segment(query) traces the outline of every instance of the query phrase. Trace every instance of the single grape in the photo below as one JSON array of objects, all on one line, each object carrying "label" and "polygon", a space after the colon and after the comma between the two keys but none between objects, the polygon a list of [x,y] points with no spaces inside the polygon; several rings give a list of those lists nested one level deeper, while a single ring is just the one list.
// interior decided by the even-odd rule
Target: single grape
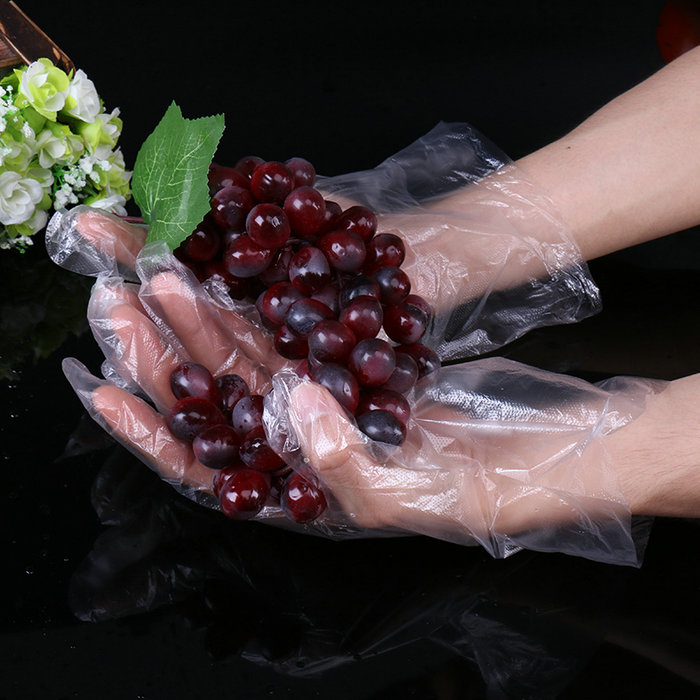
[{"label": "single grape", "polygon": [[419,374],[418,366],[415,359],[409,353],[400,352],[396,352],[396,366],[389,378],[385,383],[381,385],[381,388],[404,394],[411,390],[418,378]]},{"label": "single grape", "polygon": [[276,283],[289,281],[289,265],[294,254],[294,252],[291,246],[284,246],[275,251],[272,259],[268,267],[258,275],[259,279],[265,286],[269,287]]},{"label": "single grape", "polygon": [[359,415],[371,411],[383,410],[392,413],[405,427],[410,417],[410,405],[406,398],[401,394],[395,391],[388,390],[381,388],[374,389],[365,389],[361,394],[356,413]]},{"label": "single grape", "polygon": [[347,360],[351,351],[356,343],[355,335],[348,327],[339,321],[331,319],[319,321],[307,336],[310,357],[320,363],[333,363],[344,364]]},{"label": "single grape", "polygon": [[267,203],[261,203],[254,206],[250,211],[246,220],[246,230],[251,239],[258,245],[263,248],[277,249],[286,243],[290,235],[290,225],[284,210],[275,204]]},{"label": "single grape", "polygon": [[218,407],[208,400],[196,397],[189,397],[178,400],[173,406],[166,419],[166,423],[174,436],[182,440],[191,441],[201,432],[211,426],[226,423],[226,419]]},{"label": "single grape", "polygon": [[245,235],[235,239],[224,254],[223,260],[226,270],[231,274],[237,277],[248,278],[258,275],[268,267],[273,257],[273,249],[259,247],[249,236]]},{"label": "single grape", "polygon": [[336,222],[336,227],[341,230],[349,231],[355,234],[365,243],[369,242],[375,234],[377,229],[377,217],[369,208],[358,205],[350,207],[343,212]]},{"label": "single grape", "polygon": [[263,413],[263,396],[256,394],[249,394],[239,399],[233,407],[231,415],[231,425],[239,436],[243,438],[254,429],[263,427],[262,417]]},{"label": "single grape", "polygon": [[419,342],[410,344],[397,346],[395,350],[397,354],[401,353],[405,353],[411,356],[415,361],[418,367],[419,378],[422,378],[436,371],[440,368],[440,360],[436,352],[427,346]]},{"label": "single grape", "polygon": [[330,200],[325,200],[325,211],[324,220],[320,228],[319,233],[325,233],[335,229],[338,220],[342,213],[342,209],[337,202]]},{"label": "single grape", "polygon": [[403,241],[399,236],[389,233],[381,233],[374,237],[367,246],[367,254],[365,264],[365,270],[372,273],[382,267],[399,267],[404,262],[405,256],[405,245]]},{"label": "single grape", "polygon": [[341,308],[345,307],[349,302],[358,297],[363,296],[371,296],[379,300],[381,299],[381,291],[378,283],[374,278],[367,275],[361,274],[353,277],[345,282],[341,288],[339,295],[339,301]]},{"label": "single grape", "polygon": [[[203,262],[212,260],[219,252],[222,240],[219,230],[215,223],[207,215],[203,220],[185,240],[180,245],[177,250],[186,260],[193,261]],[[181,259],[178,254],[178,259]]]},{"label": "single grape", "polygon": [[209,166],[208,177],[208,182],[211,196],[219,190],[229,186],[234,185],[248,189],[249,187],[249,178],[233,168],[213,163]]},{"label": "single grape", "polygon": [[289,267],[289,279],[303,294],[311,294],[327,285],[331,280],[330,266],[325,256],[318,248],[306,244],[292,257]]},{"label": "single grape", "polygon": [[239,471],[246,468],[244,464],[239,459],[232,464],[232,465],[219,470],[214,471],[212,482],[212,489],[214,496],[218,499],[220,496],[221,489],[226,482]]},{"label": "single grape", "polygon": [[277,328],[284,324],[286,315],[292,303],[304,297],[302,293],[289,282],[280,282],[273,285],[262,295],[261,310],[262,314],[266,318]]},{"label": "single grape", "polygon": [[227,517],[237,520],[245,520],[255,517],[262,509],[268,497],[270,488],[268,476],[260,472],[249,469],[242,469],[237,471],[221,485],[219,496],[219,501],[222,511]]},{"label": "single grape", "polygon": [[207,261],[202,264],[203,275],[205,279],[219,280],[227,285],[229,295],[234,299],[242,299],[246,296],[247,290],[246,279],[229,274],[222,260],[216,259]]},{"label": "single grape", "polygon": [[351,371],[337,364],[331,363],[321,364],[318,368],[313,370],[313,379],[327,389],[340,405],[347,409],[350,413],[354,413],[359,400],[359,386],[356,378]]},{"label": "single grape", "polygon": [[324,223],[326,206],[325,201],[320,192],[312,187],[306,186],[294,189],[286,198],[284,204],[284,211],[289,221],[291,229],[296,237],[304,239],[310,239],[316,234]]},{"label": "single grape", "polygon": [[268,202],[281,204],[294,188],[294,177],[288,168],[283,163],[275,161],[267,161],[259,165],[252,171],[250,183],[251,192],[258,202]]},{"label": "single grape", "polygon": [[205,466],[214,469],[222,469],[233,465],[238,459],[240,438],[234,429],[228,425],[221,424],[212,426],[202,431],[193,439],[192,446],[195,457]]},{"label": "single grape", "polygon": [[221,189],[213,195],[210,201],[210,209],[214,220],[219,227],[233,231],[244,231],[246,218],[253,206],[254,202],[249,190],[236,185],[231,185]]},{"label": "single grape", "polygon": [[257,167],[265,162],[265,161],[262,157],[252,155],[254,156],[245,156],[238,160],[234,167],[235,170],[243,174],[247,179],[249,184],[252,173],[255,169]]},{"label": "single grape", "polygon": [[216,383],[221,397],[219,407],[225,415],[230,417],[233,408],[238,401],[245,396],[251,394],[247,382],[240,376],[236,374],[227,374],[221,376],[216,379]]},{"label": "single grape", "polygon": [[218,405],[220,394],[214,378],[206,367],[192,361],[185,361],[174,368],[169,377],[171,390],[176,399],[191,397],[196,397],[204,399]]},{"label": "single grape", "polygon": [[327,502],[322,490],[316,483],[295,472],[286,478],[280,499],[280,506],[289,519],[298,523],[306,523],[317,519],[327,509]]},{"label": "single grape", "polygon": [[382,307],[378,299],[372,296],[358,296],[350,301],[347,305],[343,307],[339,315],[339,321],[346,325],[354,334],[358,340],[375,337],[382,327],[383,315]]},{"label": "single grape", "polygon": [[311,296],[311,298],[319,301],[328,307],[336,316],[339,311],[338,290],[334,282],[331,283],[316,291]]},{"label": "single grape", "polygon": [[373,276],[379,285],[381,294],[381,302],[385,305],[396,305],[403,301],[410,292],[411,286],[410,280],[407,274],[399,268],[395,267],[381,267]]},{"label": "single grape", "polygon": [[358,271],[364,262],[366,253],[364,243],[360,237],[349,231],[334,231],[324,234],[318,242],[318,248],[323,252],[331,267],[342,272],[353,273]]},{"label": "single grape", "polygon": [[280,324],[277,324],[267,317],[264,310],[264,299],[266,292],[262,290],[255,301],[255,306],[258,312],[261,324],[268,330],[275,332],[279,328]]},{"label": "single grape", "polygon": [[401,344],[409,344],[417,342],[422,338],[426,330],[428,320],[424,312],[417,306],[404,302],[398,305],[385,307],[383,325],[388,336],[394,341]]},{"label": "single grape", "polygon": [[297,188],[306,186],[310,187],[314,185],[316,177],[316,172],[312,163],[305,159],[300,157],[292,157],[284,163],[293,175],[294,181],[294,186]]},{"label": "single grape", "polygon": [[403,443],[406,437],[406,428],[396,417],[393,413],[383,410],[375,410],[358,415],[356,421],[359,429],[371,439],[380,442],[386,443],[397,446]]},{"label": "single grape", "polygon": [[302,337],[306,337],[311,331],[316,324],[320,321],[335,318],[331,309],[321,302],[314,299],[306,298],[302,298],[292,303],[285,317],[285,323],[289,330],[296,335]]},{"label": "single grape", "polygon": [[265,429],[259,428],[253,430],[244,437],[239,449],[241,461],[249,468],[264,472],[270,472],[283,468],[285,464],[284,460],[276,454],[267,441],[264,430]]},{"label": "single grape", "polygon": [[422,310],[426,317],[428,321],[432,318],[432,309],[429,303],[422,297],[416,294],[410,294],[405,298],[404,303],[413,305],[417,307]]},{"label": "single grape", "polygon": [[359,383],[363,386],[377,387],[385,383],[391,375],[396,365],[395,353],[393,347],[387,342],[378,338],[366,338],[357,343],[349,356],[348,367],[357,378]]},{"label": "single grape", "polygon": [[287,326],[283,325],[276,331],[273,342],[276,350],[281,356],[287,359],[303,359],[307,357],[308,353],[308,343],[306,337],[301,337],[291,332]]}]

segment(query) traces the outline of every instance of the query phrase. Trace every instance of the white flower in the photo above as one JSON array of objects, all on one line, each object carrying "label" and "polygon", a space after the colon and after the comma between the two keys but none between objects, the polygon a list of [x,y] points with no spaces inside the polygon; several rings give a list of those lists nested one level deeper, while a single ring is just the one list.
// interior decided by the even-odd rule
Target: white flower
[{"label": "white flower", "polygon": [[109,194],[109,195],[95,199],[89,199],[90,206],[97,208],[122,216],[126,216],[127,212],[124,206],[126,203],[126,199],[122,195],[116,194]]},{"label": "white flower", "polygon": [[65,106],[65,112],[85,122],[91,122],[95,120],[101,109],[100,100],[94,84],[81,69],[78,69],[72,79],[68,89]]},{"label": "white flower", "polygon": [[23,223],[33,215],[36,205],[40,203],[44,193],[41,184],[31,178],[23,177],[20,173],[13,171],[0,172],[0,224],[9,225]]}]

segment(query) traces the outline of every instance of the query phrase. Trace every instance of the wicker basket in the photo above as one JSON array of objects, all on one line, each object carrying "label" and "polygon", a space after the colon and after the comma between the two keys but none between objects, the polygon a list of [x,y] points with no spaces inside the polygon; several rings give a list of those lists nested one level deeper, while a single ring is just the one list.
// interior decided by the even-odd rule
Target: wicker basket
[{"label": "wicker basket", "polygon": [[28,64],[40,58],[48,58],[65,71],[69,72],[74,69],[74,65],[67,55],[33,22],[27,17],[12,0],[0,0],[0,76],[15,67],[24,64]]}]

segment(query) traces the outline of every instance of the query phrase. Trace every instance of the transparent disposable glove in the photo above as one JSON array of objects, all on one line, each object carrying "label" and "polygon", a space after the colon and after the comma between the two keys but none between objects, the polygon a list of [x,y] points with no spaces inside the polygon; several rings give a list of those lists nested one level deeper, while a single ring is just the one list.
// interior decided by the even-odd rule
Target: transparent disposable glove
[{"label": "transparent disposable glove", "polygon": [[[65,373],[94,419],[183,493],[207,505],[218,507],[212,495],[213,472],[197,462],[189,445],[171,436],[163,415],[176,401],[169,388],[169,374],[178,363],[191,359],[207,366],[214,376],[235,372],[245,379],[254,393],[266,394],[265,421],[269,440],[296,470],[316,474],[331,503],[324,516],[304,529],[335,537],[419,533],[466,544],[480,543],[496,556],[505,556],[522,548],[566,552],[617,563],[637,564],[639,544],[633,536],[631,514],[606,453],[604,438],[642,412],[645,401],[660,385],[642,380],[620,380],[598,387],[495,358],[444,368],[424,380],[410,397],[412,408],[406,443],[392,450],[365,438],[323,387],[298,379],[290,363],[275,352],[270,335],[259,326],[253,305],[232,301],[220,283],[203,285],[161,245],[142,247],[146,230],[82,207],[54,216],[46,240],[53,259],[78,271],[98,275],[88,310],[89,321],[105,355],[104,380],[93,377],[76,360],[65,360]],[[404,198],[380,217],[379,230],[399,232],[410,250],[404,267],[414,283],[413,289],[431,302],[437,311],[428,341],[445,359],[481,353],[538,325],[576,320],[597,307],[597,291],[555,215],[521,194],[530,189],[508,166],[474,184],[419,206],[408,201],[406,175],[420,170],[406,158],[409,168],[382,166],[371,177],[393,172],[389,182]],[[363,202],[360,184],[372,181],[359,175],[321,183],[330,196]],[[269,505],[257,517],[281,526],[292,526],[277,506]]]}]

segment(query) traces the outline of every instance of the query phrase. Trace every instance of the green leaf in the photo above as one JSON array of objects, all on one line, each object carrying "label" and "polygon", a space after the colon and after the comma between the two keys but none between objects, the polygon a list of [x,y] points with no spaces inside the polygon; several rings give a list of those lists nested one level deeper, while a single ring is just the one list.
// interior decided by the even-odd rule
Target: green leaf
[{"label": "green leaf", "polygon": [[173,101],[155,129],[142,144],[135,161],[132,179],[132,190],[134,198],[149,229],[147,241],[164,240],[173,250],[191,233],[209,210],[209,196],[207,174],[224,129],[224,118],[222,114],[190,120],[184,118],[178,105]]}]

